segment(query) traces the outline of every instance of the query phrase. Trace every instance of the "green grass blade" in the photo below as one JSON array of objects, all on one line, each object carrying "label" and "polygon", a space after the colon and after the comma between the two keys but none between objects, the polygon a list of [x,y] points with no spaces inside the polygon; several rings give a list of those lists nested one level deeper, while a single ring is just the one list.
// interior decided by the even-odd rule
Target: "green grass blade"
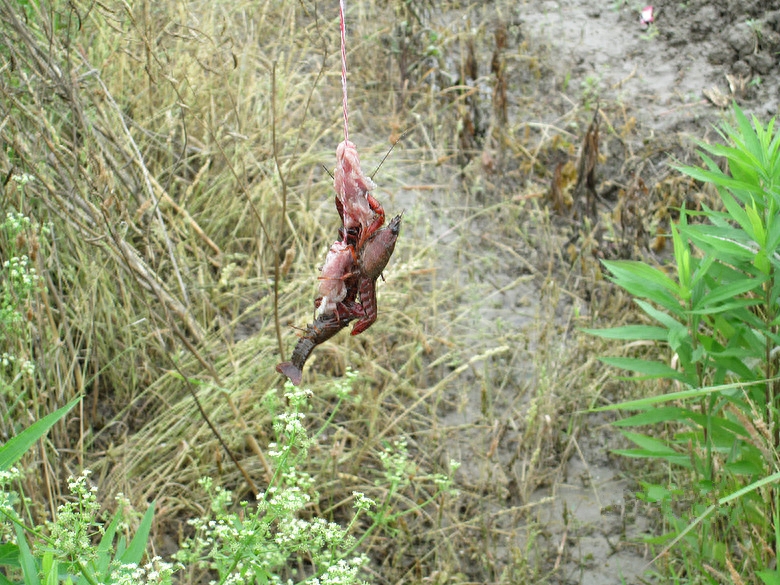
[{"label": "green grass blade", "polygon": [[643,375],[644,377],[652,379],[659,378],[671,378],[685,383],[689,383],[689,378],[682,373],[660,362],[626,357],[603,357],[599,360],[614,367],[635,372]]},{"label": "green grass blade", "polygon": [[65,406],[35,422],[29,427],[5,443],[0,449],[0,470],[6,471],[24,455],[35,443],[38,440],[47,433],[50,428],[70,411],[82,398],[79,396],[71,401]]},{"label": "green grass blade", "polygon": [[657,404],[679,400],[698,399],[712,393],[724,392],[736,389],[743,389],[753,385],[762,385],[774,380],[758,380],[747,383],[736,383],[700,388],[694,388],[687,390],[654,396],[647,397],[640,399],[618,403],[592,409],[590,410],[594,412],[616,410],[644,410],[652,406]]},{"label": "green grass blade", "polygon": [[36,560],[32,554],[27,540],[27,536],[23,527],[16,523],[15,528],[17,539],[17,543],[19,547],[19,559],[24,577],[24,581],[25,585],[40,585],[40,580],[38,574],[38,568]]},{"label": "green grass blade", "polygon": [[687,409],[679,407],[673,407],[660,407],[652,408],[638,414],[612,422],[613,426],[621,427],[642,426],[665,422],[679,421],[683,421],[689,418],[691,411]]},{"label": "green grass blade", "polygon": [[640,325],[631,325],[629,326],[616,327],[607,329],[582,329],[582,331],[588,334],[608,339],[631,340],[646,340],[663,341],[667,339],[668,335],[668,330],[660,327]]},{"label": "green grass blade", "polygon": [[131,563],[140,564],[141,560],[146,549],[154,515],[155,504],[154,500],[147,510],[133,538],[128,547],[121,557],[121,563]]}]

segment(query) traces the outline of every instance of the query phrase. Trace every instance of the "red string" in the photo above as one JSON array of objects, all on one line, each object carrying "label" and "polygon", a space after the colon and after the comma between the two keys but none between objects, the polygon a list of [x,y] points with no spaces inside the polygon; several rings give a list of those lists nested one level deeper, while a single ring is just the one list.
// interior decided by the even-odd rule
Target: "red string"
[{"label": "red string", "polygon": [[347,85],[347,67],[346,44],[345,8],[345,0],[340,0],[340,20],[341,42],[342,78],[343,107],[344,129],[344,136],[346,142],[348,139],[348,118]]}]

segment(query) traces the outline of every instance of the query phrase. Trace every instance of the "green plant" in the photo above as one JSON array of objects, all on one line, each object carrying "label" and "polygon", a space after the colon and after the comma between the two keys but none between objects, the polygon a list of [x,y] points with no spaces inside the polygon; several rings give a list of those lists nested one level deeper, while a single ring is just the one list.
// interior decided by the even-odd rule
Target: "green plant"
[{"label": "green plant", "polygon": [[[24,585],[38,585],[42,582],[55,583],[64,578],[66,583],[92,584],[99,583],[135,584],[140,583],[170,583],[171,566],[154,559],[144,569],[138,566],[145,550],[152,519],[153,503],[146,513],[135,536],[128,545],[118,533],[122,516],[118,513],[105,531],[96,519],[99,507],[94,490],[86,486],[88,472],[69,482],[75,499],[59,506],[56,518],[44,527],[29,527],[17,509],[27,504],[12,487],[22,474],[14,466],[52,426],[66,415],[82,399],[78,397],[56,411],[36,422],[0,447],[0,483],[1,487],[0,514],[3,520],[1,530],[5,543],[0,546],[0,565],[6,567],[7,574],[20,573]],[[92,547],[92,538],[98,533],[103,534],[98,547]],[[0,584],[5,585],[15,582],[0,573]],[[159,579],[149,577],[154,570]]]},{"label": "green plant", "polygon": [[599,101],[601,92],[601,80],[600,76],[593,75],[589,75],[580,83],[581,95],[581,99],[584,107],[589,110],[593,108]]},{"label": "green plant", "polygon": [[[0,515],[2,519],[0,529],[4,542],[0,547],[0,565],[6,568],[5,576],[0,573],[0,585],[8,585],[17,582],[27,585],[54,584],[62,580],[68,584],[94,585],[98,583],[129,585],[169,583],[175,567],[156,557],[143,566],[139,565],[145,552],[155,504],[151,504],[130,543],[121,533],[125,528],[121,509],[106,527],[98,522],[100,506],[97,501],[96,490],[87,485],[88,471],[69,481],[70,490],[75,499],[59,506],[55,518],[44,526],[28,526],[17,508],[26,506],[26,502],[13,487],[22,474],[13,466],[22,456],[80,401],[80,397],[38,421],[0,447]],[[21,581],[13,581],[9,577],[17,573],[21,576]],[[101,537],[98,546],[93,546],[93,540],[97,535]]]},{"label": "green plant", "polygon": [[646,31],[641,35],[641,38],[646,41],[650,41],[658,37],[660,34],[658,27],[655,23],[650,23],[647,27]]},{"label": "green plant", "polygon": [[[683,545],[687,576],[707,574],[705,568],[756,576],[766,583],[780,583],[780,574],[773,566],[780,528],[780,500],[776,486],[780,476],[780,387],[778,383],[780,331],[780,136],[774,130],[774,118],[765,128],[754,118],[751,122],[735,104],[736,128],[725,124],[721,135],[726,145],[700,144],[705,168],[677,167],[684,173],[715,186],[724,210],[706,208],[697,214],[682,209],[679,224],[672,227],[675,275],[639,261],[604,262],[614,282],[632,295],[651,323],[588,332],[616,340],[661,342],[665,348],[658,357],[604,357],[603,362],[633,372],[635,379],[660,379],[676,391],[607,407],[640,412],[615,424],[625,429],[653,425],[653,433],[623,431],[636,448],[619,451],[626,456],[666,462],[670,476],[665,480],[644,482],[640,498],[659,506],[666,521],[665,534],[654,543]],[[711,156],[724,157],[730,171],[725,173]]]},{"label": "green plant", "polygon": [[[310,391],[297,389],[288,383],[284,397],[290,406],[276,416],[274,425],[277,441],[270,445],[269,455],[274,466],[273,480],[255,504],[243,501],[234,509],[232,492],[215,485],[211,478],[203,478],[200,484],[210,495],[211,509],[204,517],[190,520],[196,535],[184,542],[175,558],[191,568],[211,569],[217,573],[220,584],[303,582],[338,584],[358,583],[359,571],[369,560],[356,550],[378,527],[389,531],[400,516],[418,511],[428,503],[451,489],[450,479],[442,475],[416,478],[417,482],[429,480],[437,487],[430,499],[402,512],[392,512],[392,503],[401,489],[408,486],[412,475],[405,442],[387,448],[381,457],[384,480],[377,480],[386,494],[379,505],[361,493],[354,492],[352,503],[355,511],[345,528],[322,516],[313,516],[306,510],[319,499],[312,477],[298,468],[306,462],[312,441],[303,425]],[[275,390],[266,395],[266,407],[275,412],[280,402]],[[363,514],[370,520],[368,526],[361,526]],[[360,536],[356,538],[353,534],[360,525]],[[458,466],[451,464],[452,472]]]},{"label": "green plant", "polygon": [[[35,368],[30,347],[31,341],[28,329],[28,318],[41,287],[40,278],[34,265],[40,237],[48,233],[48,229],[31,220],[28,216],[16,211],[7,211],[5,219],[0,224],[0,244],[7,254],[0,267],[0,394],[11,395],[18,393],[21,380],[34,376]],[[13,177],[21,192],[31,179],[27,174]]]},{"label": "green plant", "polygon": [[[354,512],[345,528],[321,515],[312,515],[309,509],[318,496],[311,476],[297,468],[305,463],[312,441],[303,425],[310,392],[287,387],[286,406],[275,416],[274,428],[278,441],[270,446],[269,455],[275,466],[272,482],[254,506],[244,501],[234,510],[232,493],[205,477],[200,483],[210,496],[211,510],[205,517],[190,521],[196,535],[186,540],[175,557],[180,562],[174,565],[155,556],[142,564],[153,520],[154,502],[148,508],[131,540],[128,536],[128,519],[132,511],[121,495],[117,497],[120,506],[109,522],[102,522],[96,487],[88,485],[89,470],[68,481],[72,499],[59,506],[51,522],[32,527],[24,519],[28,503],[14,487],[21,474],[13,466],[49,429],[78,403],[80,397],[36,423],[0,447],[0,532],[6,544],[0,545],[0,563],[11,577],[0,576],[0,585],[15,583],[34,585],[45,583],[138,585],[169,584],[175,571],[201,568],[217,572],[220,584],[302,582],[339,584],[358,583],[358,573],[368,560],[357,548],[378,528],[394,534],[399,519],[406,514],[417,513],[430,502],[453,490],[450,478],[443,475],[417,476],[404,440],[385,447],[380,457],[383,470],[377,481],[383,495],[379,505],[361,493],[353,493]],[[418,485],[432,484],[429,497],[402,511],[396,511],[394,503],[404,489],[410,486],[412,476]],[[282,403],[273,391],[266,396],[266,407],[273,412],[279,410]],[[344,398],[349,390],[349,382],[340,385]],[[458,464],[450,463],[453,473]],[[17,573],[21,580],[12,580]]]}]

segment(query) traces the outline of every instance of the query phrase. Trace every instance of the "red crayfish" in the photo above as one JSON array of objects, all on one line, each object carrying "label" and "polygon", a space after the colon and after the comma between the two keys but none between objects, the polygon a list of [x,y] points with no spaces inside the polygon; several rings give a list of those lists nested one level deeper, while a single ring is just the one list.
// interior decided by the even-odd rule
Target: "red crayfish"
[{"label": "red crayfish", "polygon": [[374,188],[373,181],[362,173],[356,150],[352,142],[344,141],[337,149],[338,164],[334,176],[334,184],[337,193],[336,207],[342,220],[342,226],[339,230],[340,239],[332,244],[322,268],[319,284],[319,295],[315,301],[315,321],[307,326],[295,347],[290,361],[281,363],[276,366],[278,372],[288,377],[295,386],[301,383],[303,366],[314,348],[332,337],[353,320],[358,319],[350,333],[357,335],[369,328],[377,320],[376,282],[391,257],[400,231],[401,215],[394,217],[387,227],[382,228],[385,219],[383,207],[367,190]]},{"label": "red crayfish", "polygon": [[356,147],[349,141],[346,72],[346,37],[344,0],[340,0],[342,78],[344,141],[339,144],[336,151],[337,165],[334,173],[335,205],[342,224],[339,230],[339,239],[331,245],[322,268],[319,283],[319,295],[315,300],[315,321],[307,326],[297,343],[290,360],[277,365],[276,370],[290,379],[294,385],[300,384],[305,363],[315,347],[332,337],[356,318],[351,334],[357,335],[369,328],[377,320],[376,282],[391,257],[400,231],[401,215],[396,216],[384,229],[385,212],[378,200],[370,192],[377,187],[371,178],[362,172]]}]

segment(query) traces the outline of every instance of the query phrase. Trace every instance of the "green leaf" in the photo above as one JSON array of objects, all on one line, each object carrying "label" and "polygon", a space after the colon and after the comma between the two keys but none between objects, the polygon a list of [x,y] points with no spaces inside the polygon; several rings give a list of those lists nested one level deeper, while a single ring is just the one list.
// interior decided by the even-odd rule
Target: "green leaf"
[{"label": "green leaf", "polygon": [[636,282],[642,284],[651,284],[670,291],[676,293],[678,289],[678,285],[661,270],[650,266],[642,262],[628,260],[606,261],[602,262],[614,276],[621,280]]},{"label": "green leaf", "polygon": [[730,227],[704,226],[698,224],[689,227],[686,233],[691,240],[708,254],[716,257],[723,261],[733,258],[741,262],[751,261],[756,252],[748,244],[749,240],[744,232]]},{"label": "green leaf", "polygon": [[68,413],[81,399],[80,395],[69,402],[69,403],[61,408],[37,421],[16,436],[7,441],[0,449],[0,470],[5,471],[9,470],[35,443],[39,439],[46,434],[51,427]]},{"label": "green leaf", "polygon": [[6,566],[19,567],[19,547],[13,543],[6,543],[1,545],[0,546],[0,566]]},{"label": "green leaf", "polygon": [[135,534],[126,551],[121,555],[121,563],[131,563],[140,564],[146,549],[154,515],[155,502],[152,502],[146,512]]},{"label": "green leaf", "polygon": [[721,198],[727,210],[733,219],[737,221],[740,226],[752,241],[757,241],[757,236],[753,230],[753,226],[745,207],[741,206],[732,196],[727,193],[722,193]]},{"label": "green leaf", "polygon": [[679,311],[679,286],[660,270],[637,261],[602,261],[612,275],[610,279],[628,292],[637,297],[651,300],[675,312]]},{"label": "green leaf", "polygon": [[767,241],[766,249],[772,253],[775,253],[780,245],[780,223],[777,216],[771,216],[768,228]]},{"label": "green leaf", "polygon": [[[686,390],[653,396],[645,397],[640,399],[613,404],[591,409],[592,412],[608,411],[613,410],[644,410],[654,405],[662,403],[680,400],[699,399],[713,393],[724,393],[730,391],[743,390],[752,386],[757,386],[765,384],[768,380],[757,380],[747,383],[740,383],[742,382],[699,388],[693,388]],[[603,360],[606,358],[599,358]]]},{"label": "green leaf", "polygon": [[119,523],[120,517],[118,512],[111,521],[109,525],[106,529],[97,547],[97,558],[96,571],[98,575],[107,574],[112,558],[112,547],[113,543]]},{"label": "green leaf", "polygon": [[769,570],[757,571],[756,573],[765,585],[780,585],[780,570],[776,569],[774,570]]},{"label": "green leaf", "polygon": [[763,220],[759,212],[756,208],[755,201],[753,204],[745,207],[745,212],[750,221],[752,230],[754,234],[754,241],[761,247],[765,247],[766,243],[766,231]]},{"label": "green leaf", "polygon": [[609,339],[632,340],[645,340],[666,341],[668,333],[666,329],[660,327],[640,325],[631,325],[627,326],[617,327],[606,329],[583,329],[582,331],[591,335]]},{"label": "green leaf", "polygon": [[27,539],[25,531],[18,523],[14,525],[17,537],[17,543],[19,547],[19,559],[22,570],[25,585],[40,585],[37,563],[31,552]]},{"label": "green leaf", "polygon": [[754,482],[730,494],[719,499],[717,504],[722,505],[729,503],[742,497],[760,488],[780,481],[780,472],[776,472],[772,474]]},{"label": "green leaf", "polygon": [[735,300],[715,306],[705,306],[695,310],[689,311],[689,314],[694,315],[714,315],[727,312],[733,313],[735,310],[764,304],[760,298],[748,299],[739,299]]},{"label": "green leaf", "polygon": [[115,558],[121,558],[124,554],[126,550],[126,540],[124,536],[120,536],[120,537],[117,541],[115,549]]},{"label": "green leaf", "polygon": [[49,552],[45,552],[43,557],[42,564],[42,572],[45,581],[45,585],[58,585],[58,563],[54,558],[53,553]]},{"label": "green leaf", "polygon": [[648,303],[639,299],[635,299],[636,304],[640,306],[648,315],[663,325],[665,325],[667,329],[672,331],[681,329],[685,330],[686,328],[684,325],[669,315],[657,309]]},{"label": "green leaf", "polygon": [[621,357],[603,357],[599,360],[608,365],[642,374],[644,378],[654,379],[657,378],[665,378],[677,380],[686,383],[690,382],[687,376],[663,363],[635,358]]},{"label": "green leaf", "polygon": [[687,455],[679,453],[664,443],[651,437],[637,433],[622,431],[625,436],[639,447],[639,449],[635,449],[615,450],[615,453],[628,457],[639,458],[660,458],[673,463],[686,467],[690,467],[690,459]]},{"label": "green leaf", "polygon": [[745,278],[745,279],[726,284],[718,285],[715,289],[708,292],[693,308],[696,311],[700,311],[706,307],[713,307],[725,300],[730,299],[754,290],[760,287],[766,279],[762,278]]},{"label": "green leaf", "polygon": [[761,475],[765,470],[754,462],[743,460],[742,460],[731,463],[727,463],[724,468],[736,475]]},{"label": "green leaf", "polygon": [[641,426],[662,423],[683,421],[689,418],[690,411],[683,407],[656,407],[632,416],[612,422],[612,426],[622,427]]},{"label": "green leaf", "polygon": [[[754,156],[735,147],[718,144],[706,144],[697,140],[698,144],[711,154],[720,157],[727,158],[729,165],[737,168],[732,170],[732,176],[736,179],[752,185],[757,185],[757,176],[755,172],[749,172],[750,169],[758,168],[761,164]],[[724,178],[730,176],[723,173]]]},{"label": "green leaf", "polygon": [[710,505],[689,524],[660,552],[658,556],[664,555],[669,550],[673,547],[720,506],[724,505],[751,493],[756,490],[767,485],[780,481],[780,472],[777,472],[752,483],[745,487],[719,499],[716,504]]},{"label": "green leaf", "polygon": [[[693,178],[702,182],[711,183],[718,186],[734,190],[738,190],[754,192],[756,189],[755,185],[752,183],[735,179],[728,176],[719,171],[715,172],[694,167],[678,166],[674,166],[675,169]],[[721,191],[721,196],[724,194]]]},{"label": "green leaf", "polygon": [[[752,159],[749,163],[758,168],[762,168],[764,160],[764,150],[759,142],[757,134],[750,122],[734,101],[733,108],[735,117],[738,123],[739,129],[742,135],[747,152],[752,155]],[[760,124],[756,124],[760,129]]]},{"label": "green leaf", "polygon": [[[692,286],[692,273],[690,249],[686,241],[682,238],[676,225],[672,223],[671,227],[674,253],[678,273],[679,285],[679,295],[682,300],[687,301],[690,296],[690,290]],[[685,208],[682,209],[680,220],[684,225],[685,222]]]},{"label": "green leaf", "polygon": [[[641,500],[653,503],[659,503],[676,499],[682,494],[680,490],[674,489],[670,489],[667,485],[653,484],[645,482],[640,482],[643,489],[643,491],[636,494]],[[671,535],[666,535],[661,542],[668,539]]]}]

